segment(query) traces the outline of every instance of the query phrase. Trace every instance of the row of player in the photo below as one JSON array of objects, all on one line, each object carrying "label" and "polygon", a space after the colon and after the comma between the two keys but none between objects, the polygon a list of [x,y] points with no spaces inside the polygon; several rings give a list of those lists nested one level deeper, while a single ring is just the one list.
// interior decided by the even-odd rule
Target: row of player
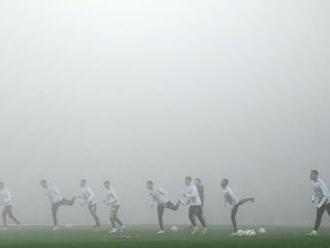
[{"label": "row of player", "polygon": [[[152,200],[152,207],[157,206],[157,213],[160,230],[156,233],[161,234],[165,232],[163,221],[164,210],[169,209],[175,211],[179,209],[180,205],[189,205],[188,216],[191,223],[192,230],[192,234],[197,233],[198,229],[196,221],[198,219],[202,226],[201,234],[206,234],[208,230],[206,222],[203,215],[204,197],[204,186],[199,178],[192,179],[192,177],[188,176],[184,178],[186,187],[183,194],[183,199],[179,200],[174,204],[169,198],[167,192],[162,188],[155,185],[153,181],[149,180],[145,183]],[[89,211],[95,222],[96,226],[96,231],[101,231],[101,226],[100,221],[97,215],[97,202],[95,194],[88,184],[86,179],[82,179],[80,183],[81,191],[79,195],[73,197],[69,200],[64,198],[56,186],[50,185],[46,180],[42,180],[40,183],[51,203],[51,211],[54,225],[52,229],[54,231],[60,230],[57,218],[57,213],[60,207],[64,205],[73,206],[77,198],[80,199],[80,204],[88,207]],[[314,192],[312,199],[312,203],[316,205],[317,211],[316,218],[313,231],[307,234],[309,236],[316,236],[318,232],[324,212],[327,211],[330,217],[330,197],[328,189],[326,185],[319,177],[319,172],[313,169],[310,173],[310,178],[313,182]],[[110,207],[110,220],[112,228],[109,233],[124,232],[125,226],[119,218],[118,214],[120,207],[120,202],[116,193],[111,184],[107,179],[104,183],[106,192],[106,196],[103,202]],[[224,194],[224,205],[231,204],[231,220],[233,227],[233,236],[238,235],[236,217],[239,207],[248,202],[254,202],[255,198],[251,197],[247,198],[239,198],[232,190],[229,186],[229,179],[222,179],[221,184]],[[2,203],[4,207],[2,215],[4,225],[3,229],[7,231],[7,221],[8,217],[14,221],[20,229],[20,223],[13,214],[12,209],[12,194],[5,186],[3,182],[0,182],[0,195]]]}]

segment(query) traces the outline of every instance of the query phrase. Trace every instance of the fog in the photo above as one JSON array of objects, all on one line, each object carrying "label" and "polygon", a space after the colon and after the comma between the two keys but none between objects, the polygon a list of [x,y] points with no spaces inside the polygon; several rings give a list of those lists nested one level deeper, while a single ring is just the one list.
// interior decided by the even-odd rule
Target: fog
[{"label": "fog", "polygon": [[[323,180],[330,185],[330,88],[329,84],[330,76],[330,2],[325,0],[249,0],[207,0],[131,1],[99,0],[18,1],[2,0],[0,6],[0,178],[13,195],[13,211],[22,222],[37,224],[51,223],[50,204],[39,184],[40,179],[47,179],[59,188],[65,198],[79,193],[79,180],[84,177],[97,194],[99,215],[103,224],[109,224],[108,217],[109,209],[101,203],[104,198],[103,181],[110,178],[122,204],[119,215],[126,224],[157,224],[155,209],[150,209],[150,198],[145,187],[145,180],[151,179],[164,188],[173,200],[180,198],[184,189],[184,176],[201,177],[206,189],[205,217],[209,224],[230,224],[230,207],[224,208],[220,179],[227,176],[233,189],[239,196],[256,196],[256,203],[243,206],[238,216],[238,224],[291,225],[311,225],[316,212],[311,203],[312,185],[308,177],[310,169],[319,169]],[[87,210],[78,204],[72,207],[61,207],[59,214],[60,223],[89,224],[94,223]],[[166,211],[164,223],[188,224],[187,208],[183,207],[178,212]]]}]

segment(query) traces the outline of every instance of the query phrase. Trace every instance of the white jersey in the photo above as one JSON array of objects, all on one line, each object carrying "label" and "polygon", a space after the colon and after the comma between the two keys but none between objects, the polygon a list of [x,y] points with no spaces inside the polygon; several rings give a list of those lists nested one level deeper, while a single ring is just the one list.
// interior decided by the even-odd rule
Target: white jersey
[{"label": "white jersey", "polygon": [[62,201],[63,198],[58,189],[54,186],[51,186],[47,188],[46,187],[45,192],[46,196],[48,197],[52,205],[53,204],[57,203],[61,201]]},{"label": "white jersey", "polygon": [[7,206],[11,206],[12,204],[12,195],[8,189],[4,189],[0,191],[0,194],[2,205]]},{"label": "white jersey", "polygon": [[315,181],[314,184],[314,193],[312,199],[313,202],[319,207],[325,204],[329,203],[329,197],[330,197],[328,189],[326,185],[321,179],[317,179],[316,183]]},{"label": "white jersey", "polygon": [[119,206],[120,204],[119,200],[118,199],[117,195],[114,189],[110,188],[109,191],[107,188],[106,191],[106,196],[105,203],[110,205],[113,206]]},{"label": "white jersey", "polygon": [[223,190],[224,193],[225,203],[228,202],[229,204],[234,206],[235,205],[239,203],[239,198],[232,190],[229,186],[225,186],[227,187]]},{"label": "white jersey", "polygon": [[84,186],[86,187],[82,188],[80,196],[79,196],[83,203],[85,203],[90,206],[93,205],[94,205],[98,202],[97,201],[95,197],[95,194],[89,186]]},{"label": "white jersey", "polygon": [[163,204],[169,202],[169,198],[167,192],[165,191],[160,187],[155,187],[151,190],[149,190],[149,193],[152,199],[152,203]]},{"label": "white jersey", "polygon": [[191,183],[191,184],[187,186],[184,193],[184,198],[185,196],[188,200],[188,203],[192,206],[200,206],[202,205],[198,190],[194,183]]}]

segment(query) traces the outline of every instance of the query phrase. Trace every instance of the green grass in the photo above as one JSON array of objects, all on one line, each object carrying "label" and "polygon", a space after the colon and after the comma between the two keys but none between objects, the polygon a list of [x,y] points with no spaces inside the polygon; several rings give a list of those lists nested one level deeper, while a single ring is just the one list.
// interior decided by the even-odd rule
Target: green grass
[{"label": "green grass", "polygon": [[111,235],[104,231],[95,233],[91,227],[73,227],[72,229],[62,230],[55,233],[51,232],[49,227],[25,227],[21,230],[14,230],[14,228],[0,232],[0,247],[9,247],[16,248],[20,247],[47,248],[59,247],[64,248],[70,247],[71,248],[94,248],[109,247],[114,248],[118,247],[125,248],[147,248],[151,247],[168,248],[179,248],[183,247],[192,248],[196,247],[201,248],[222,247],[227,248],[233,247],[237,248],[242,247],[249,247],[253,248],[260,247],[276,247],[281,248],[290,247],[297,247],[302,248],[306,247],[319,248],[330,248],[330,229],[322,229],[319,236],[315,238],[308,238],[303,235],[310,230],[306,228],[266,227],[268,234],[251,237],[229,237],[231,231],[230,227],[211,227],[208,235],[192,235],[180,228],[179,233],[168,233],[161,235],[156,234],[156,228],[148,228],[128,227],[125,235],[130,236],[132,239],[126,239],[120,238],[120,235]]}]

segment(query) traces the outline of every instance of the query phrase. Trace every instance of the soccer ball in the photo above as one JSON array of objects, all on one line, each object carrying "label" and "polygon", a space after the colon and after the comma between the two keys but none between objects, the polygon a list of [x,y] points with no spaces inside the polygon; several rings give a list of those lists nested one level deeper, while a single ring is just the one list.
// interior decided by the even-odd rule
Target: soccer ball
[{"label": "soccer ball", "polygon": [[240,230],[237,231],[237,235],[240,237],[244,235],[244,231],[240,229]]},{"label": "soccer ball", "polygon": [[173,232],[178,232],[178,227],[174,226],[173,226],[169,229]]},{"label": "soccer ball", "polygon": [[249,230],[249,234],[250,238],[251,236],[255,236],[256,234],[255,230]]},{"label": "soccer ball", "polygon": [[252,237],[252,230],[246,230],[246,236],[250,237],[251,235]]},{"label": "soccer ball", "polygon": [[262,228],[262,227],[258,229],[258,234],[265,234],[266,232],[265,228]]}]

